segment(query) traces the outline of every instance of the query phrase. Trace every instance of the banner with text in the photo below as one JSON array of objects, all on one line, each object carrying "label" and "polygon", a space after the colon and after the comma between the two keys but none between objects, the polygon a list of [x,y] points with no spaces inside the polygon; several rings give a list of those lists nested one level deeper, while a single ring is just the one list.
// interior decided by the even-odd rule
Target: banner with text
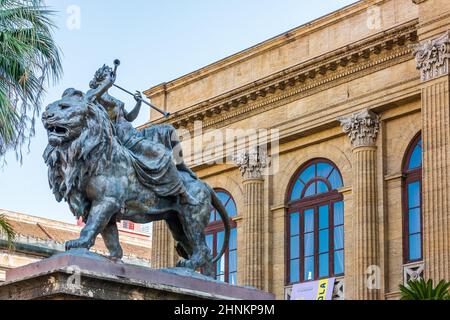
[{"label": "banner with text", "polygon": [[304,283],[296,284],[292,287],[292,290],[290,300],[332,300],[335,278],[330,278],[328,279],[323,279],[316,281]]}]

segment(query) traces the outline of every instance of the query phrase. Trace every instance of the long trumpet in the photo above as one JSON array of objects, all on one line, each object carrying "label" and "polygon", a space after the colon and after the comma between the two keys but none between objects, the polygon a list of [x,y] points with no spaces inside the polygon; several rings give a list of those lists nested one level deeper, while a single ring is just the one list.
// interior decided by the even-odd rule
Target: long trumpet
[{"label": "long trumpet", "polygon": [[[166,118],[170,117],[170,113],[162,110],[161,109],[146,101],[142,99],[141,101],[153,109],[160,113]],[[114,63],[114,67],[113,74],[115,75],[117,74],[117,70],[120,65],[120,60],[116,59],[115,59],[113,63]],[[134,94],[131,92],[118,85],[114,84],[113,85],[113,86],[134,97]]]}]

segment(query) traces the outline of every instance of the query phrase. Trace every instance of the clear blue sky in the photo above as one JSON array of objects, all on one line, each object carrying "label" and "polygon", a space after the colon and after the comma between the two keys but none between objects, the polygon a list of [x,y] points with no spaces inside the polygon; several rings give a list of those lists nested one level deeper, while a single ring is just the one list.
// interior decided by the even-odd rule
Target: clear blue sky
[{"label": "clear blue sky", "polygon": [[[95,70],[103,64],[111,64],[116,57],[123,61],[119,71],[117,83],[131,90],[144,90],[152,86],[175,78],[284,32],[356,1],[352,0],[213,0],[169,0],[165,1],[143,0],[46,0],[47,5],[57,12],[55,19],[58,29],[55,33],[55,37],[64,54],[63,58],[64,76],[58,85],[48,89],[44,105],[58,99],[65,88],[74,87],[85,91]],[[47,143],[45,133],[39,120],[36,136],[32,141],[30,154],[25,153],[22,167],[17,163],[13,153],[8,154],[6,167],[0,170],[0,208],[70,222],[75,222],[66,203],[57,203],[48,187],[47,178],[47,169],[41,157]],[[70,17],[66,10],[73,5],[80,7],[80,29],[69,29],[66,22]],[[132,98],[112,89],[112,93],[131,107],[133,103]],[[150,113],[146,108],[135,124],[145,123]]]}]

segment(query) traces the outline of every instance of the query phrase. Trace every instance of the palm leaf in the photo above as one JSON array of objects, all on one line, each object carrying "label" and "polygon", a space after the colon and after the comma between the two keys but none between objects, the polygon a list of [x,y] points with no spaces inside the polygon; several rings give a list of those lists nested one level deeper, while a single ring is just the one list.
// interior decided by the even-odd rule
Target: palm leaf
[{"label": "palm leaf", "polygon": [[446,282],[445,280],[441,280],[438,284],[434,290],[433,296],[437,298],[437,300],[442,300],[446,299],[449,295],[450,282]]},{"label": "palm leaf", "polygon": [[430,278],[426,283],[424,279],[421,278],[417,280],[412,280],[408,281],[406,285],[400,285],[401,300],[449,300],[450,298],[449,287],[450,289],[450,282],[446,282],[445,280],[441,280],[435,288],[433,286],[433,282]]},{"label": "palm leaf", "polygon": [[5,235],[8,242],[9,248],[12,248],[13,241],[15,237],[15,233],[12,227],[7,221],[4,216],[5,215],[0,215],[0,233],[4,234]]},{"label": "palm leaf", "polygon": [[62,74],[60,51],[53,39],[52,31],[55,27],[51,19],[53,14],[44,4],[43,0],[0,0],[0,158],[7,150],[14,149],[18,158],[22,157],[22,146],[34,133],[35,118],[39,113],[42,103],[42,95],[45,91],[45,86],[56,82]]}]

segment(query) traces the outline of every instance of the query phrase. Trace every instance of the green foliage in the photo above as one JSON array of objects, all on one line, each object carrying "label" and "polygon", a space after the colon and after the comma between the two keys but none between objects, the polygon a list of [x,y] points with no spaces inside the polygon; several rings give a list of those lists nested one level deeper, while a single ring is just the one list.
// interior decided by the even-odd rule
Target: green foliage
[{"label": "green foliage", "polygon": [[18,160],[22,160],[22,147],[34,133],[35,118],[39,113],[42,103],[42,94],[45,90],[44,86],[51,81],[55,82],[60,78],[62,71],[59,49],[53,40],[52,33],[54,26],[51,20],[52,12],[45,7],[43,0],[0,0],[0,158],[10,149],[15,150]]},{"label": "green foliage", "polygon": [[12,227],[7,221],[3,215],[0,215],[0,235],[3,234],[5,235],[8,242],[10,248],[12,247],[12,243],[15,237],[15,232]]},{"label": "green foliage", "polygon": [[426,283],[424,279],[420,279],[416,280],[409,280],[406,286],[400,285],[401,296],[401,300],[450,300],[450,292],[449,294],[450,282],[443,280],[441,280],[436,287],[433,287],[433,280],[429,279]]}]

